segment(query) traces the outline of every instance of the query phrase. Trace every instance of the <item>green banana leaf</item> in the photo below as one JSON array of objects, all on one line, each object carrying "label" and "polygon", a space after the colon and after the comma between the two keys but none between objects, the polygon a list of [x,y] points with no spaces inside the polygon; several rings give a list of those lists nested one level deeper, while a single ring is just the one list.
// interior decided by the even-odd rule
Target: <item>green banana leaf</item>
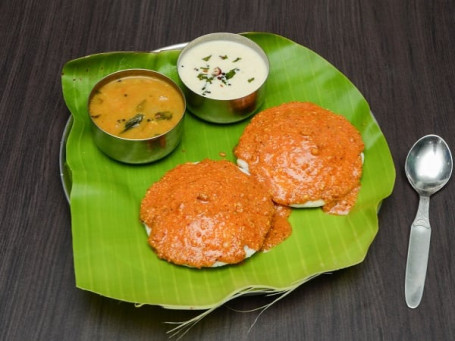
[{"label": "green banana leaf", "polygon": [[334,216],[323,213],[321,209],[294,209],[290,217],[294,232],[286,241],[268,252],[255,255],[241,264],[218,268],[198,270],[174,265],[158,259],[147,243],[147,235],[139,220],[139,206],[147,188],[167,171],[179,164],[206,158],[235,160],[232,151],[248,121],[227,125],[208,124],[187,113],[184,120],[184,135],[181,143],[171,155],[157,162],[146,165],[127,165],[111,160],[98,150],[93,142],[87,108],[89,92],[96,82],[109,73],[127,68],[146,68],[159,71],[181,84],[175,68],[179,50],[156,52],[117,52],[97,54],[70,61],[64,66],[62,74],[63,96],[72,116],[73,123],[66,141],[66,161],[71,177],[70,203],[76,287],[115,299],[140,304],[158,305],[174,309],[207,309],[215,307],[238,295],[251,291],[270,292],[291,290],[318,274],[348,267],[362,262],[378,230],[377,212],[381,201],[391,194],[395,179],[395,169],[387,143],[363,96],[350,81],[333,66],[314,52],[281,36],[265,33],[244,33],[263,48],[270,60],[270,74],[267,84],[264,108],[291,101],[311,101],[347,117],[361,132],[366,149],[361,191],[356,205],[348,216]]}]

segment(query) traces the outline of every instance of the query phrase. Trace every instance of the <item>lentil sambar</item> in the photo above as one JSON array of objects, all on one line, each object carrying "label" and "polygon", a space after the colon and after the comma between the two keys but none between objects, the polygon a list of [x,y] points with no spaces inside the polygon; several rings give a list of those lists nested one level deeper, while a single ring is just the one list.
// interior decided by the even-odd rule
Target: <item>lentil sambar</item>
[{"label": "lentil sambar", "polygon": [[113,79],[96,89],[89,100],[89,113],[93,122],[101,129],[112,135],[127,139],[146,139],[161,135],[172,129],[181,119],[185,110],[185,101],[180,91],[172,84],[159,77],[144,74],[142,75],[128,75]]}]

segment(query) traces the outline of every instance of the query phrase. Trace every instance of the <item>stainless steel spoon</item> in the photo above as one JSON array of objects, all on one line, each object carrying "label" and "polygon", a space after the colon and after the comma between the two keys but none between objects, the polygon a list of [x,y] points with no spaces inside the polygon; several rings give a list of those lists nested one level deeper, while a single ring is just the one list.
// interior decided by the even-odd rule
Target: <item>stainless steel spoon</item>
[{"label": "stainless steel spoon", "polygon": [[451,176],[453,165],[452,155],[448,146],[442,138],[436,135],[427,135],[418,140],[412,147],[407,156],[405,166],[405,173],[410,183],[420,196],[418,209],[415,219],[412,224],[410,234],[406,269],[405,284],[405,296],[407,305],[411,308],[416,308],[420,303],[423,293],[427,268],[430,243],[431,231],[429,219],[429,208],[430,196],[439,190],[447,183]]}]

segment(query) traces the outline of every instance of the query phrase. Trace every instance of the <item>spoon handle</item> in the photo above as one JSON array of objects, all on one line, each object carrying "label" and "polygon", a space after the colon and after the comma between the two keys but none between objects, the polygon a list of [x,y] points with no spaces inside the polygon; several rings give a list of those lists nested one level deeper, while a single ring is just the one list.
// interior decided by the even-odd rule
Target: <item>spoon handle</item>
[{"label": "spoon handle", "polygon": [[415,219],[411,226],[411,230],[410,234],[406,269],[405,284],[405,296],[407,305],[411,308],[416,308],[420,303],[423,293],[427,269],[431,234],[431,229],[429,221],[429,196],[420,196],[419,205]]}]

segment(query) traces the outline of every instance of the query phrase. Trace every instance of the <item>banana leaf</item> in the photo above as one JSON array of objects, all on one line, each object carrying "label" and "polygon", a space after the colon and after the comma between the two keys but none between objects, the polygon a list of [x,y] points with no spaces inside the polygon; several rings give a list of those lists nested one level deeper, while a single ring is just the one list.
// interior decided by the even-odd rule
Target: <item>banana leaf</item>
[{"label": "banana leaf", "polygon": [[244,293],[253,291],[266,292],[281,292],[293,289],[317,275],[352,266],[363,261],[378,231],[378,209],[382,200],[391,194],[395,179],[395,169],[387,143],[364,97],[346,77],[327,61],[309,49],[283,37],[267,33],[244,33],[264,49],[270,61],[270,71],[263,108],[291,101],[310,101],[347,117],[359,130],[365,143],[365,159],[360,193],[355,206],[348,216],[334,216],[323,213],[321,209],[294,209],[290,217],[293,233],[288,239],[268,252],[259,253],[238,265],[198,270],[171,264],[159,259],[148,245],[146,232],[139,220],[139,206],[147,188],[167,171],[181,163],[198,161],[206,158],[235,160],[232,151],[249,120],[229,125],[217,125],[204,122],[187,113],[184,119],[184,135],[181,143],[173,153],[160,161],[146,165],[127,165],[112,160],[99,151],[93,142],[87,107],[87,100],[91,89],[97,81],[113,71],[131,68],[145,68],[158,71],[168,76],[181,85],[176,69],[179,50],[169,50],[158,52],[115,52],[92,55],[70,61],[64,67],[62,73],[63,95],[73,121],[66,142],[66,161],[71,177],[70,206],[76,287],[119,300],[140,304],[158,305],[173,309],[210,309]]}]

